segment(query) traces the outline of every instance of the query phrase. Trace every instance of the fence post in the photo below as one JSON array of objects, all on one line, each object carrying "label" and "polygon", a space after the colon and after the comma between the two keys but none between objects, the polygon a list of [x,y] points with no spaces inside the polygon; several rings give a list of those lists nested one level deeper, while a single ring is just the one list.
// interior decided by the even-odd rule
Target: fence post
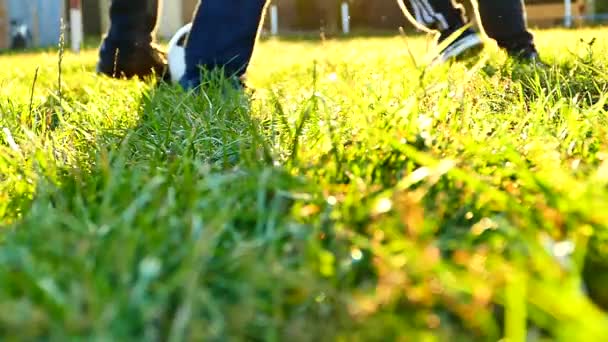
[{"label": "fence post", "polygon": [[174,36],[174,35],[180,28],[184,26],[183,17],[183,0],[178,1],[172,0],[174,1],[160,1],[161,6],[160,13],[160,18],[158,28],[158,34],[162,37],[169,39]]},{"label": "fence post", "polygon": [[342,30],[344,34],[349,34],[350,32],[350,11],[348,2],[344,1],[346,2],[343,2],[341,8],[342,26]]},{"label": "fence post", "polygon": [[70,22],[71,44],[71,48],[74,53],[79,53],[83,42],[83,28],[82,13],[81,0],[70,0]]},{"label": "fence post", "polygon": [[10,27],[8,17],[8,12],[5,6],[5,2],[0,0],[0,49],[4,49],[9,47],[9,31]]},{"label": "fence post", "polygon": [[585,6],[586,10],[584,14],[587,20],[590,21],[595,21],[596,19],[596,4],[595,0],[585,0]]},{"label": "fence post", "polygon": [[278,6],[274,4],[270,6],[270,10],[271,30],[271,35],[273,36],[277,36],[279,32],[279,25],[278,10]]},{"label": "fence post", "polygon": [[564,0],[565,9],[564,22],[565,27],[569,27],[568,28],[572,27],[573,20],[572,15],[573,11],[572,10],[572,0]]},{"label": "fence post", "polygon": [[109,10],[110,6],[108,2],[108,0],[99,0],[100,18],[101,31],[103,35],[104,34],[107,33],[110,24],[109,19]]}]

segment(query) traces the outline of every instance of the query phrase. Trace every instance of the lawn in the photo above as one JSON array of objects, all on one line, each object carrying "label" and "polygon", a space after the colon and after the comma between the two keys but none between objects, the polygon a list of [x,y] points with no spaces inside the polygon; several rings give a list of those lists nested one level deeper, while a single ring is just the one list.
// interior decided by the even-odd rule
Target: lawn
[{"label": "lawn", "polygon": [[573,30],[536,31],[540,49],[550,68],[540,69],[515,64],[491,44],[480,58],[429,69],[425,52],[432,45],[429,37],[394,37],[329,40],[266,40],[259,45],[247,79],[251,90],[244,94],[213,81],[200,93],[187,93],[176,87],[139,81],[112,80],[94,75],[96,53],[93,48],[78,56],[54,51],[0,56],[0,339],[4,341],[226,341],[230,340],[307,341],[495,341],[504,337],[511,341],[608,341],[608,273],[608,28]]}]

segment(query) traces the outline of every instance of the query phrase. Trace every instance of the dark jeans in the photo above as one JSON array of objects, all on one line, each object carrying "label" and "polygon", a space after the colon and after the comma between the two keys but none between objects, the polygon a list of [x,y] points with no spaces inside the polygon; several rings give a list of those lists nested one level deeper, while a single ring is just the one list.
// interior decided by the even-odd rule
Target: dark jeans
[{"label": "dark jeans", "polygon": [[110,45],[117,46],[130,46],[134,43],[149,44],[153,39],[154,32],[157,24],[159,0],[113,0],[110,9],[110,13],[111,25],[106,39]]},{"label": "dark jeans", "polygon": [[[525,19],[525,9],[522,0],[477,0],[476,3],[482,27],[488,36],[496,41],[500,47],[513,51],[521,50],[533,45],[533,35],[528,31]],[[455,5],[452,0],[409,0],[408,10],[417,23],[430,29],[450,33],[459,29],[468,21],[464,16],[463,7]]]},{"label": "dark jeans", "polygon": [[240,77],[245,73],[251,57],[265,6],[267,0],[203,0],[196,11],[193,20],[193,24],[186,48],[186,73],[181,83],[187,87],[194,85],[199,82],[201,67],[209,70],[223,68],[225,75]]}]

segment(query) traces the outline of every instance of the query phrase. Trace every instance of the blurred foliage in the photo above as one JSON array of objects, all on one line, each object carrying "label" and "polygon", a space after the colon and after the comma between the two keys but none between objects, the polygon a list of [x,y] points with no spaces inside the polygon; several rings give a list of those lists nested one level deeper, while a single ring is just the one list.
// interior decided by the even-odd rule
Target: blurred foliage
[{"label": "blurred foliage", "polygon": [[164,341],[285,340],[399,340],[458,341],[517,340],[602,341],[608,338],[606,290],[608,202],[607,45],[601,30],[537,32],[541,52],[551,67],[544,69],[516,63],[489,46],[479,59],[428,69],[424,57],[428,42],[423,38],[374,38],[316,42],[272,40],[261,44],[249,72],[250,92],[231,90],[218,75],[211,75],[200,93],[186,93],[176,87],[147,82],[110,80],[92,74],[96,52],[65,56],[59,96],[55,53],[3,56],[0,74],[0,242],[0,339],[9,341],[128,340]]}]

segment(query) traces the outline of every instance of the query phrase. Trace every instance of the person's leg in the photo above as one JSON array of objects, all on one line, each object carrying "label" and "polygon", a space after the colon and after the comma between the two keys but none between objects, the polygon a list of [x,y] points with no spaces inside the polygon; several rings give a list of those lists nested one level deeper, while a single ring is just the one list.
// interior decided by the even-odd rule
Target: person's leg
[{"label": "person's leg", "polygon": [[483,28],[487,35],[496,41],[500,47],[505,49],[511,56],[519,56],[525,58],[533,57],[538,58],[535,47],[533,35],[527,29],[525,10],[524,3],[520,0],[478,0],[477,4],[480,18]]},{"label": "person's leg", "polygon": [[221,69],[227,77],[240,77],[245,73],[254,49],[255,42],[265,6],[267,0],[204,0],[199,5],[194,15],[193,24],[186,47],[186,72],[180,83],[186,88],[195,88],[200,83],[201,69],[208,70]]},{"label": "person's leg", "polygon": [[438,55],[435,62],[444,62],[452,58],[461,56],[473,51],[478,52],[482,45],[481,37],[471,28],[464,29],[468,22],[464,14],[463,7],[455,4],[452,0],[410,0],[406,3],[402,0],[398,1],[407,18],[416,26],[428,32],[438,32],[438,44],[448,40],[449,42]]},{"label": "person's leg", "polygon": [[409,20],[415,25],[426,31],[434,31],[449,35],[465,26],[466,21],[462,7],[454,5],[451,0],[407,0],[407,3],[399,0],[401,6]]},{"label": "person's leg", "polygon": [[158,15],[159,0],[113,0],[111,4],[110,11],[111,25],[106,39],[114,42],[130,44],[134,42],[145,44],[151,43],[154,39],[154,32],[156,28]]},{"label": "person's leg", "polygon": [[159,0],[112,0],[110,11],[111,26],[101,45],[99,55],[98,72],[115,77],[130,77],[139,76],[143,77],[155,73],[160,76],[164,72],[166,63],[164,56],[153,44],[158,15]]}]

